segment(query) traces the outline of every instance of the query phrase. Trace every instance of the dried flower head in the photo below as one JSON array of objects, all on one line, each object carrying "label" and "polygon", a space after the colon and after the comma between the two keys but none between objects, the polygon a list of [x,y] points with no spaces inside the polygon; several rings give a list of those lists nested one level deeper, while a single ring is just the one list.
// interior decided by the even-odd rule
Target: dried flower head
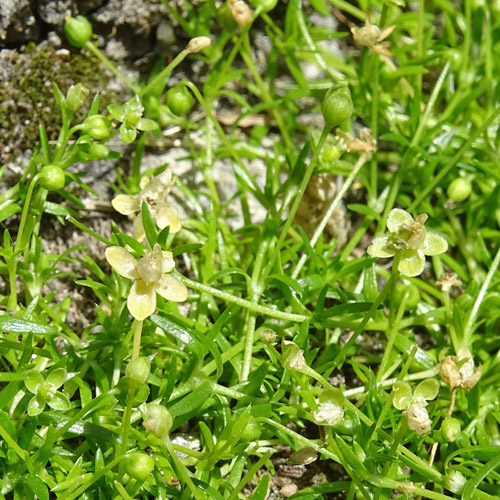
[{"label": "dried flower head", "polygon": [[440,374],[443,381],[452,388],[461,388],[465,390],[470,390],[476,385],[482,374],[482,365],[475,369],[475,365],[469,348],[462,348],[458,351],[457,356],[447,356],[441,361]]},{"label": "dried flower head", "polygon": [[384,40],[395,30],[395,25],[382,30],[378,26],[371,24],[368,15],[364,25],[360,28],[355,26],[351,28],[351,32],[355,41],[359,44],[367,47],[379,54],[389,57],[393,55],[389,50],[390,43]]},{"label": "dried flower head", "polygon": [[463,284],[458,278],[457,273],[444,273],[436,283],[436,285],[440,286],[442,291],[448,294],[452,287],[459,287]]},{"label": "dried flower head", "polygon": [[336,388],[324,389],[321,393],[320,393],[317,410],[310,412],[316,424],[324,426],[333,426],[340,422],[344,415],[344,411],[343,407],[345,398],[340,389]]},{"label": "dried flower head", "polygon": [[418,435],[423,436],[427,434],[431,429],[432,422],[430,419],[426,408],[417,404],[411,404],[407,410],[403,412],[406,418],[409,427],[417,433]]},{"label": "dried flower head", "polygon": [[[176,179],[168,168],[161,174],[155,177],[142,177],[140,184],[141,191],[137,194],[133,195],[119,194],[112,201],[113,208],[123,215],[128,215],[142,211],[141,208],[143,201],[147,203],[152,216],[159,228],[163,229],[169,225],[171,233],[178,232],[181,228],[181,223],[177,211],[165,201]],[[134,237],[140,241],[145,237],[141,214],[134,221]]]},{"label": "dried flower head", "polygon": [[243,26],[248,25],[252,23],[252,14],[250,9],[247,3],[243,0],[228,0],[228,5],[230,9],[233,18],[238,25]]},{"label": "dried flower head", "polygon": [[209,37],[205,36],[200,36],[198,37],[193,38],[189,41],[188,45],[185,50],[189,53],[196,53],[211,45],[211,40]]},{"label": "dried flower head", "polygon": [[285,369],[299,371],[307,366],[302,350],[294,342],[288,341],[284,341],[282,351],[282,364]]},{"label": "dried flower head", "polygon": [[167,300],[179,302],[185,301],[188,297],[187,288],[176,278],[167,274],[175,268],[172,252],[163,251],[157,243],[152,250],[146,253],[141,259],[137,260],[126,250],[119,246],[108,247],[105,252],[106,258],[115,271],[122,276],[134,280],[127,301],[128,308],[132,316],[138,320],[143,320],[153,314],[156,308],[156,292]]},{"label": "dried flower head", "polygon": [[447,241],[441,236],[435,233],[426,231],[425,223],[428,218],[426,214],[417,215],[416,220],[403,209],[393,209],[388,213],[387,224],[390,234],[375,238],[367,250],[368,254],[374,257],[386,258],[398,255],[399,259],[398,269],[402,274],[410,277],[421,274],[425,266],[425,256],[439,255],[448,249]]}]

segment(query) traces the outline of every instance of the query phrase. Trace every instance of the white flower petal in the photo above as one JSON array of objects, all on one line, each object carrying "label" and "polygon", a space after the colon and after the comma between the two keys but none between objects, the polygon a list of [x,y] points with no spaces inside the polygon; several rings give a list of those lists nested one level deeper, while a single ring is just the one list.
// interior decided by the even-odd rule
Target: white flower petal
[{"label": "white flower petal", "polygon": [[407,249],[400,253],[400,259],[398,269],[403,275],[410,277],[418,276],[422,273],[425,267],[425,258],[424,253],[420,250]]},{"label": "white flower petal", "polygon": [[392,257],[395,252],[388,248],[389,235],[384,235],[379,237],[374,238],[371,245],[367,249],[368,254],[373,257],[384,258]]},{"label": "white flower petal", "polygon": [[138,241],[142,241],[145,237],[145,232],[142,221],[142,217],[143,216],[139,215],[134,219],[133,228],[134,238]]},{"label": "white flower petal", "polygon": [[404,210],[396,208],[390,211],[388,215],[387,222],[387,227],[391,233],[396,233],[399,229],[402,224],[407,220],[413,223],[413,217],[409,213]]},{"label": "white flower petal", "polygon": [[131,195],[121,194],[115,197],[111,202],[114,209],[120,213],[124,215],[129,215],[139,211],[141,209],[139,196],[135,195]]},{"label": "white flower petal", "polygon": [[152,212],[152,214],[157,224],[160,229],[164,229],[165,227],[170,226],[170,232],[174,233],[177,232],[181,229],[181,223],[177,211],[172,207],[166,203],[159,203]]},{"label": "white flower petal", "polygon": [[167,251],[163,251],[163,263],[162,272],[165,273],[171,272],[174,268],[175,266],[175,261],[173,260],[173,256],[172,252]]},{"label": "white flower petal", "polygon": [[137,279],[139,275],[136,269],[137,261],[130,253],[121,247],[115,246],[106,248],[105,255],[106,259],[116,272],[122,276],[131,279]]},{"label": "white flower petal", "polygon": [[446,252],[448,248],[448,244],[445,238],[436,233],[432,232],[427,232],[425,240],[422,246],[420,247],[424,254],[429,256],[438,255]]},{"label": "white flower petal", "polygon": [[163,275],[159,281],[156,286],[156,292],[160,294],[165,299],[177,302],[181,302],[185,301],[188,297],[188,291],[185,285],[176,278],[172,276],[167,275]]},{"label": "white flower petal", "polygon": [[134,282],[129,294],[127,301],[127,305],[130,312],[133,317],[138,320],[143,320],[153,314],[156,308],[156,298],[155,287],[147,284],[143,280],[139,280]]},{"label": "white flower petal", "polygon": [[153,250],[146,253],[137,263],[137,270],[143,280],[149,284],[157,282],[161,277],[163,270],[163,253],[159,245],[155,244]]}]

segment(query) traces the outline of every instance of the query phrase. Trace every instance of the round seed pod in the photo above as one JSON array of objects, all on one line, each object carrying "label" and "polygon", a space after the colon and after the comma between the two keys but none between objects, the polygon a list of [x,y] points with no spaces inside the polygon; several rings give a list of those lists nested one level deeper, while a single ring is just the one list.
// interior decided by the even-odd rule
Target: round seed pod
[{"label": "round seed pod", "polygon": [[153,470],[154,468],[154,459],[145,453],[141,452],[133,452],[127,459],[125,465],[125,469],[127,473],[131,477],[139,481],[143,481],[147,479]]},{"label": "round seed pod", "polygon": [[346,84],[338,84],[332,86],[328,91],[322,103],[321,109],[325,122],[325,127],[331,129],[339,125],[351,117],[353,110],[353,105],[349,89]]},{"label": "round seed pod", "polygon": [[61,167],[54,165],[43,166],[40,173],[39,184],[46,189],[50,191],[58,190],[63,188],[65,184],[65,175],[64,171]]},{"label": "round seed pod", "polygon": [[187,88],[183,86],[175,86],[168,90],[166,94],[166,102],[172,113],[177,116],[182,116],[187,114],[191,109],[193,105],[193,98]]},{"label": "round seed pod", "polygon": [[70,113],[73,113],[82,107],[89,94],[89,89],[84,86],[80,83],[75,84],[77,85],[73,85],[68,89],[65,102],[66,108]]},{"label": "round seed pod", "polygon": [[83,123],[83,130],[91,137],[96,140],[106,140],[110,137],[111,133],[112,125],[110,120],[106,117],[102,115],[93,115],[85,119]]},{"label": "round seed pod", "polygon": [[454,442],[460,434],[461,430],[461,425],[459,420],[455,418],[450,417],[445,419],[442,423],[441,428],[441,432],[443,437],[445,441],[450,442]]},{"label": "round seed pod", "polygon": [[470,195],[472,191],[472,185],[470,179],[462,177],[459,177],[451,182],[447,190],[447,194],[449,199],[454,202],[459,203],[465,201]]},{"label": "round seed pod", "polygon": [[85,43],[91,39],[93,33],[91,23],[83,16],[79,15],[77,16],[68,18],[65,24],[65,33],[68,40],[70,44],[76,47],[82,47]]},{"label": "round seed pod", "polygon": [[173,418],[167,408],[159,404],[151,403],[147,407],[149,417],[143,423],[143,425],[146,429],[157,437],[162,438],[169,432],[173,424]]},{"label": "round seed pod", "polygon": [[130,361],[126,369],[125,373],[129,381],[130,387],[138,388],[146,383],[148,379],[150,372],[150,363],[147,357],[141,356]]}]

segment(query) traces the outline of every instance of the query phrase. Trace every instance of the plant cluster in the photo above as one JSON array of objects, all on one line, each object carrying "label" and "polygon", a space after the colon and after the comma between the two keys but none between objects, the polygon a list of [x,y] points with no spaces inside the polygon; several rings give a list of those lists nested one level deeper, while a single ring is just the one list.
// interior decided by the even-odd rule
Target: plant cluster
[{"label": "plant cluster", "polygon": [[[82,15],[67,19],[66,38],[102,71],[105,66],[130,89],[131,97],[103,108],[82,81],[65,90],[52,85],[62,124],[56,142],[49,141],[44,124],[39,123],[39,142],[20,181],[0,194],[0,220],[5,224],[0,266],[7,283],[0,300],[0,499],[127,499],[264,500],[277,492],[292,499],[499,499],[499,348],[500,176],[498,168],[500,13],[497,3],[466,1],[462,10],[446,0],[410,3],[399,0],[314,0],[309,7],[298,0],[242,0],[186,2],[184,11],[163,0],[171,17],[190,39],[184,50],[156,68],[146,81],[130,81],[96,46],[91,23]],[[110,207],[133,221],[133,231],[113,221],[110,237],[103,236],[85,220],[85,207],[71,186],[96,194],[72,168],[77,163],[117,159],[116,142],[135,146],[130,172],[118,172]],[[170,126],[179,127],[190,159],[203,176],[203,187],[195,190],[171,163],[147,172],[140,166],[146,146]],[[75,332],[68,324],[69,297],[59,302],[46,283],[68,277],[92,294],[96,314],[83,332]],[[44,228],[50,223],[81,232],[99,241],[104,259],[93,258],[83,245],[54,256],[44,251]],[[284,484],[276,456],[286,449],[289,467],[302,466],[316,472],[309,484]],[[213,174],[222,161],[231,166],[237,194],[226,202]],[[252,40],[258,31],[264,31],[271,43],[264,66],[258,63]],[[183,79],[182,67],[196,60],[206,67],[204,84]],[[220,103],[230,101],[235,117],[234,126],[224,126],[218,114]],[[305,101],[322,120],[320,129],[301,118]],[[262,117],[244,135],[238,127],[246,117]],[[62,265],[87,270],[85,278],[60,269]],[[344,49],[342,58],[328,49],[333,39]],[[264,166],[265,176],[254,175],[252,161]],[[182,216],[172,192],[189,208]],[[192,140],[192,132],[203,138],[203,148]]]}]

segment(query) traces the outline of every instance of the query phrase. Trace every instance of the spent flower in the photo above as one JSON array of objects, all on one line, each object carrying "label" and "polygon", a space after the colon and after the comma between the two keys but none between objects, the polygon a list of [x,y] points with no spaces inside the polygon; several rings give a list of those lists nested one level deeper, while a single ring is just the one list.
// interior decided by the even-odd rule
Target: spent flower
[{"label": "spent flower", "polygon": [[439,382],[435,379],[426,379],[419,383],[413,392],[410,385],[405,382],[397,382],[393,387],[394,396],[393,397],[393,404],[395,408],[403,411],[409,427],[422,437],[430,431],[432,423],[429,417],[426,407],[427,401],[435,399],[439,391]]},{"label": "spent flower", "polygon": [[[169,226],[172,233],[177,232],[181,229],[181,223],[177,211],[165,201],[176,179],[168,168],[161,174],[155,177],[142,177],[140,184],[141,191],[137,194],[133,195],[119,194],[112,201],[113,208],[123,215],[129,215],[141,211],[142,203],[146,202],[153,218],[160,229]],[[145,235],[141,214],[134,221],[134,237],[138,240],[142,240]]]},{"label": "spent flower", "polygon": [[138,320],[143,320],[153,314],[156,308],[156,292],[166,299],[177,302],[184,302],[188,296],[187,287],[176,278],[167,274],[173,270],[175,266],[172,253],[167,251],[163,251],[157,243],[152,250],[147,252],[141,259],[137,260],[126,250],[118,246],[108,247],[105,252],[106,258],[115,271],[119,274],[134,281],[127,300],[127,306],[132,316]]},{"label": "spent flower", "polygon": [[482,366],[476,368],[470,351],[468,347],[459,349],[457,356],[447,356],[442,359],[440,369],[440,374],[443,381],[449,386],[454,389],[459,388],[466,390],[470,390],[476,385],[482,374]]},{"label": "spent flower", "polygon": [[407,211],[400,209],[393,209],[388,213],[387,224],[390,234],[376,237],[368,248],[367,253],[374,257],[385,258],[399,256],[398,270],[404,275],[412,277],[421,274],[425,266],[425,256],[432,256],[441,254],[447,251],[448,247],[447,241],[441,236],[436,233],[427,231],[424,224],[428,218],[426,214],[420,214],[414,219]]},{"label": "spent flower", "polygon": [[343,407],[345,398],[339,388],[331,388],[322,391],[319,397],[318,405],[318,409],[311,412],[311,414],[316,424],[326,426],[333,426],[340,422],[344,415],[344,411]]}]

